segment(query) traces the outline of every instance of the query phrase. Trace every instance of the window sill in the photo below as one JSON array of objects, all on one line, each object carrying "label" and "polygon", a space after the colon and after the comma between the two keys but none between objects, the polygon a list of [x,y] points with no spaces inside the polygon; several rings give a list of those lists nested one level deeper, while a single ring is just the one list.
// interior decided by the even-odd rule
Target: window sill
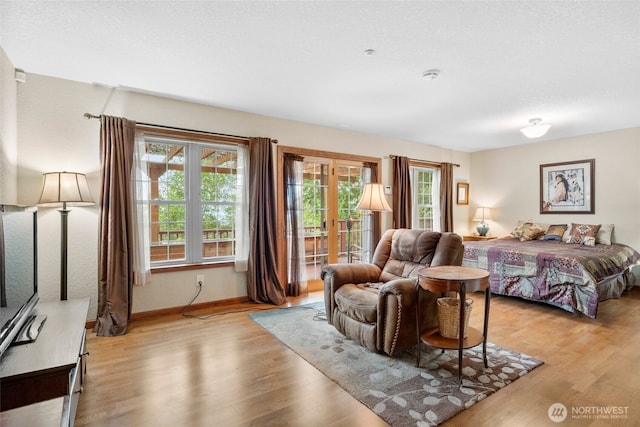
[{"label": "window sill", "polygon": [[213,268],[230,267],[234,266],[234,261],[226,261],[224,262],[198,263],[199,264],[177,264],[173,265],[159,266],[151,267],[151,273],[153,274],[174,272],[192,270],[197,270]]}]

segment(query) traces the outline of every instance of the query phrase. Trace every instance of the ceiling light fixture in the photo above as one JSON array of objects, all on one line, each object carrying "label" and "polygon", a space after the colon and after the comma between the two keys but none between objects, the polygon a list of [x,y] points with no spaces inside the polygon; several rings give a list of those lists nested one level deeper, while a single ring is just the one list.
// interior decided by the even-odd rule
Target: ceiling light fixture
[{"label": "ceiling light fixture", "polygon": [[432,69],[425,71],[422,75],[423,78],[430,80],[432,80],[438,77],[440,73],[440,70],[436,69]]},{"label": "ceiling light fixture", "polygon": [[364,54],[368,56],[371,56],[375,54],[377,52],[373,49],[366,49],[365,51],[364,49]]},{"label": "ceiling light fixture", "polygon": [[520,130],[526,137],[531,138],[537,138],[545,135],[551,126],[550,124],[545,124],[541,123],[542,119],[538,118],[534,118],[529,120],[531,125],[520,129]]}]

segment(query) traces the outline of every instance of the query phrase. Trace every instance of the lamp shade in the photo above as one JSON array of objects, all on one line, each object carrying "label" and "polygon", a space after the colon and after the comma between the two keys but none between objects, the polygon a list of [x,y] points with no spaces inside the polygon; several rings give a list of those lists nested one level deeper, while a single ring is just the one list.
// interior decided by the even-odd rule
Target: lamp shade
[{"label": "lamp shade", "polygon": [[483,223],[487,221],[491,221],[492,220],[491,216],[491,212],[490,208],[486,207],[480,207],[478,208],[477,208],[473,217],[473,221],[478,221]]},{"label": "lamp shade", "polygon": [[387,201],[384,192],[383,185],[378,183],[368,183],[364,185],[361,197],[356,207],[356,210],[383,211],[390,211],[392,210]]},{"label": "lamp shade", "polygon": [[520,129],[520,130],[526,137],[531,138],[537,138],[542,136],[547,133],[551,126],[550,124],[543,124],[541,118],[536,118],[530,120],[531,125]]},{"label": "lamp shade", "polygon": [[95,203],[92,197],[84,174],[72,172],[51,172],[43,174],[42,188],[40,198],[38,204],[45,206],[58,205],[64,203],[69,203],[77,206],[90,205]]}]

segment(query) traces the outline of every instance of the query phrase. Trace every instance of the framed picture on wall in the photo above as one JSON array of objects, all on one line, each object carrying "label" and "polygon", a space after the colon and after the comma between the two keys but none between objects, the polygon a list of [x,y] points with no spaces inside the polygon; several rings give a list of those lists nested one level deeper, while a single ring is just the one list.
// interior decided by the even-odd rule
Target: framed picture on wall
[{"label": "framed picture on wall", "polygon": [[584,160],[540,165],[540,214],[568,213],[573,214],[595,214],[595,208],[595,159]]},{"label": "framed picture on wall", "polygon": [[469,183],[464,183],[461,182],[457,183],[457,204],[460,205],[468,205],[469,203]]}]

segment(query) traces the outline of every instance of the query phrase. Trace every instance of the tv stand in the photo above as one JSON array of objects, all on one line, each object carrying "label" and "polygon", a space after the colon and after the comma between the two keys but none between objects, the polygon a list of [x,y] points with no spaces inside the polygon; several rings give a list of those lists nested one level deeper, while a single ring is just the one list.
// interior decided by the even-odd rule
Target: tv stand
[{"label": "tv stand", "polygon": [[[61,425],[72,426],[82,386],[85,351],[85,328],[90,298],[83,298],[56,302],[38,303],[35,310],[35,315],[46,315],[46,322],[40,331],[37,341],[8,348],[3,355],[0,368],[0,391],[2,398],[0,402],[0,424],[4,426],[49,425],[52,419],[61,419]],[[42,416],[41,420],[33,420],[35,415]]]}]

